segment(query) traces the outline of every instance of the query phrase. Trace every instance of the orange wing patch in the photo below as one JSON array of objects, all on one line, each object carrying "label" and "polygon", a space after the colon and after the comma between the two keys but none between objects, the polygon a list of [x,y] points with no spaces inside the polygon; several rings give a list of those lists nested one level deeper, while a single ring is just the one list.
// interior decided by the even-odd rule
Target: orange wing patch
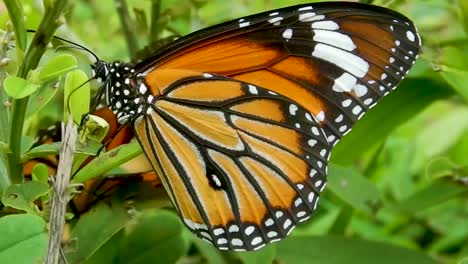
[{"label": "orange wing patch", "polygon": [[261,223],[261,221],[264,217],[267,211],[268,210],[256,191],[253,188],[246,178],[244,174],[234,162],[231,158],[219,152],[213,150],[209,150],[209,155],[222,169],[228,176],[238,202],[239,212],[241,221],[246,222]]},{"label": "orange wing patch", "polygon": [[302,137],[297,131],[279,126],[268,124],[262,122],[256,121],[238,116],[232,119],[233,124],[242,130],[256,135],[276,143],[299,155],[303,155],[303,150],[301,144]]},{"label": "orange wing patch", "polygon": [[238,132],[241,136],[249,145],[253,152],[267,160],[277,167],[280,170],[291,179],[292,182],[297,183],[306,181],[308,173],[309,167],[306,162],[299,158],[278,148],[271,145],[242,132]]},{"label": "orange wing patch", "polygon": [[278,122],[284,122],[286,118],[285,114],[281,109],[281,104],[277,101],[269,99],[258,99],[256,100],[248,101],[243,103],[237,104],[231,107],[230,109],[237,112],[254,116],[260,117]]},{"label": "orange wing patch", "polygon": [[187,100],[198,101],[216,102],[229,100],[234,98],[239,97],[245,94],[244,90],[242,88],[240,83],[236,82],[220,80],[213,80],[208,83],[204,82],[196,82],[189,85],[183,85],[174,90],[170,92],[167,96],[171,98]]},{"label": "orange wing patch", "polygon": [[[206,169],[199,152],[194,145],[187,141],[182,135],[159,116],[156,114],[152,114],[151,117],[160,133],[162,138],[166,141],[167,146],[172,150],[174,156],[178,157],[180,169],[177,170],[177,174],[166,174],[171,182],[176,177],[185,178],[184,182],[185,190],[180,190],[187,192],[187,190],[193,189],[192,197],[197,196],[199,211],[203,209],[209,223],[214,226],[225,225],[229,222],[233,221],[233,216],[231,206],[225,193],[221,191],[216,191],[210,186]],[[179,198],[179,193],[174,194]]]},{"label": "orange wing patch", "polygon": [[156,107],[162,110],[170,116],[174,118],[183,125],[194,132],[200,137],[216,143],[225,148],[236,150],[242,150],[244,147],[242,142],[234,129],[227,124],[224,114],[220,111],[204,110],[185,106],[163,100],[156,101]]},{"label": "orange wing patch", "polygon": [[307,108],[311,112],[315,115],[323,111],[325,104],[320,96],[318,96],[315,92],[285,78],[271,72],[267,70],[260,70],[231,76],[236,79],[262,87],[266,87],[270,90],[283,95],[291,99],[301,105]]},{"label": "orange wing patch", "polygon": [[240,159],[242,163],[249,171],[254,177],[257,182],[262,186],[265,193],[271,206],[282,209],[287,210],[290,206],[294,198],[297,194],[295,191],[284,179],[271,169],[251,158],[245,157]]},{"label": "orange wing patch", "polygon": [[197,47],[189,52],[180,55],[165,62],[158,66],[158,69],[183,69],[201,71],[214,73],[222,75],[229,75],[263,67],[272,63],[283,56],[282,52],[275,48],[270,48],[263,45],[247,39],[240,39],[230,38],[232,39],[218,41],[213,43],[207,42],[203,42],[197,45]]}]

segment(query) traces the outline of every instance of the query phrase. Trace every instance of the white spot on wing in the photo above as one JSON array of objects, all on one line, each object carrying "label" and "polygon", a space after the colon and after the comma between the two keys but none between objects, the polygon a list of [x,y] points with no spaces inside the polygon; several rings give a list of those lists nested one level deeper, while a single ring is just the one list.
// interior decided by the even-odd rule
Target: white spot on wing
[{"label": "white spot on wing", "polygon": [[250,22],[241,22],[243,23],[239,23],[239,27],[241,28],[246,27],[250,25]]},{"label": "white spot on wing", "polygon": [[298,9],[298,11],[302,11],[311,10],[314,8],[311,6],[305,6],[307,7],[302,7]]},{"label": "white spot on wing", "polygon": [[289,28],[285,30],[282,35],[284,37],[282,38],[289,39],[292,37],[293,31],[293,30]]},{"label": "white spot on wing", "polygon": [[249,92],[252,94],[258,94],[258,92],[257,88],[253,85],[248,84],[250,85],[248,85],[249,88]]},{"label": "white spot on wing", "polygon": [[315,46],[313,53],[312,51],[312,56],[322,59],[336,65],[346,71],[360,78],[364,77],[367,73],[369,69],[369,65],[366,61],[359,57],[353,54],[343,50],[320,43]]},{"label": "white spot on wing", "polygon": [[291,115],[295,116],[298,109],[298,107],[296,105],[292,104],[289,106],[289,111]]},{"label": "white spot on wing", "polygon": [[337,92],[350,92],[356,84],[357,80],[358,79],[346,72],[341,75],[341,76],[336,79],[335,78],[334,84],[332,89]]},{"label": "white spot on wing", "polygon": [[309,22],[323,19],[325,17],[322,15],[317,15],[313,12],[306,12],[308,13],[303,13],[299,15],[298,20],[302,22]]},{"label": "white spot on wing", "polygon": [[275,25],[279,25],[281,23],[279,23],[282,19],[283,21],[283,17],[276,17],[269,19],[268,22]]},{"label": "white spot on wing", "polygon": [[325,117],[325,113],[322,111],[320,111],[317,115],[316,117],[318,121],[319,120],[320,122],[324,121]]},{"label": "white spot on wing", "polygon": [[319,42],[325,43],[342,49],[350,51],[355,50],[356,46],[350,37],[342,33],[333,31],[325,30],[314,30],[314,35],[313,40]]},{"label": "white spot on wing", "polygon": [[311,24],[311,27],[314,29],[334,30],[335,30],[339,29],[339,25],[336,23],[332,21],[319,21]]}]

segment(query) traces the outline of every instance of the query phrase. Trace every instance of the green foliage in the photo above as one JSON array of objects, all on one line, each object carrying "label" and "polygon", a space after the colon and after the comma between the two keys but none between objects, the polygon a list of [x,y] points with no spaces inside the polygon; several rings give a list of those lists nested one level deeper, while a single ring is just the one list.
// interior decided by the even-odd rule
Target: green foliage
[{"label": "green foliage", "polygon": [[[423,39],[423,54],[401,85],[361,119],[352,130],[333,150],[328,184],[317,211],[310,220],[298,226],[289,238],[254,252],[245,253],[220,251],[192,235],[182,224],[175,212],[153,208],[166,206],[168,199],[164,194],[144,198],[138,197],[149,190],[130,185],[122,192],[115,193],[79,217],[68,221],[71,232],[63,247],[69,263],[267,263],[462,263],[468,259],[468,157],[468,4],[462,0],[416,0],[396,1],[377,0],[368,2],[389,7],[405,14],[415,22]],[[157,40],[185,34],[220,22],[266,10],[295,4],[320,1],[294,0],[259,0],[253,1],[193,0],[127,1],[133,34],[124,36],[114,0],[92,1],[79,1],[57,8],[54,1],[44,1],[47,8],[39,8],[36,0],[13,1],[5,0],[8,12],[0,12],[0,158],[0,263],[38,263],[45,259],[47,238],[46,224],[40,216],[47,216],[47,200],[52,190],[48,184],[49,172],[45,162],[33,167],[31,181],[19,183],[18,163],[57,154],[61,144],[32,145],[39,131],[67,118],[70,110],[76,123],[81,123],[82,115],[87,113],[97,87],[95,83],[82,85],[90,76],[89,64],[94,62],[94,58],[79,50],[60,47],[65,43],[54,40],[43,56],[47,44],[25,33],[25,28],[39,29],[45,42],[53,34],[75,41],[92,50],[103,60],[130,60],[128,42],[136,43],[138,48],[158,46]],[[101,179],[116,171],[118,166],[141,154],[141,149],[136,141],[108,152],[104,152],[80,169],[86,159],[97,154],[103,137],[109,126],[91,117],[92,122],[83,125],[74,165],[75,174],[72,183],[81,184],[91,179]],[[58,32],[53,32],[59,23],[64,23]],[[12,31],[16,33],[16,42],[10,37]]]},{"label": "green foliage", "polygon": [[48,235],[47,236],[46,224],[43,219],[37,216],[29,214],[24,214],[20,215],[11,215],[0,218],[0,263],[40,263],[44,261],[46,254],[46,250]]}]

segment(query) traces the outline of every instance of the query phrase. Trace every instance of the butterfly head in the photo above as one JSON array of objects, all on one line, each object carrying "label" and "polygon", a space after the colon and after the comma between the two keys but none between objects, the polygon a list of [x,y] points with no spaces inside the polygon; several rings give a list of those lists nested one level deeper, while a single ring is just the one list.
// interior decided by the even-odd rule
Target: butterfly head
[{"label": "butterfly head", "polygon": [[93,77],[99,82],[104,82],[104,93],[107,105],[117,117],[119,123],[123,124],[135,119],[140,115],[146,112],[148,108],[153,102],[155,98],[151,95],[149,90],[145,84],[143,79],[136,75],[133,65],[116,61],[109,63],[102,61],[98,61],[92,66],[93,72]]}]

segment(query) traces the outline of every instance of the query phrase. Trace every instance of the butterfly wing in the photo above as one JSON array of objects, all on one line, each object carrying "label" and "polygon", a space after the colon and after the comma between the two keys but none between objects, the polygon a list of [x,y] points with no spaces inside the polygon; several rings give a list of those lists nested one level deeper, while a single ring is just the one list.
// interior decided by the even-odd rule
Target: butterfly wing
[{"label": "butterfly wing", "polygon": [[287,235],[297,223],[306,220],[315,209],[321,191],[325,186],[326,165],[330,151],[330,146],[318,124],[307,110],[285,97],[260,87],[225,77],[186,71],[180,71],[180,77],[171,82],[161,74],[157,84],[166,87],[148,113],[135,122],[136,135],[149,159],[155,168],[185,224],[196,234],[221,249],[253,250]]},{"label": "butterfly wing", "polygon": [[143,92],[149,89],[152,95],[149,110],[134,121],[136,135],[153,167],[161,179],[184,223],[196,234],[221,249],[253,250],[287,235],[296,224],[308,218],[315,209],[319,195],[326,182],[326,169],[331,149],[364,113],[397,85],[415,61],[419,50],[420,40],[415,27],[406,17],[383,8],[353,3],[323,3],[290,7],[268,12],[225,23],[184,37],[167,46],[148,59],[136,65],[134,70],[143,82]]},{"label": "butterfly wing", "polygon": [[419,51],[420,40],[416,29],[410,20],[400,14],[384,8],[354,3],[332,2],[296,6],[263,13],[232,21],[197,32],[180,39],[163,49],[147,60],[135,67],[151,83],[159,69],[182,69],[214,73],[263,87],[286,96],[309,110],[322,124],[331,144],[336,144],[339,138],[348,133],[355,122],[380,99],[395,87],[408,71],[416,59]]}]

